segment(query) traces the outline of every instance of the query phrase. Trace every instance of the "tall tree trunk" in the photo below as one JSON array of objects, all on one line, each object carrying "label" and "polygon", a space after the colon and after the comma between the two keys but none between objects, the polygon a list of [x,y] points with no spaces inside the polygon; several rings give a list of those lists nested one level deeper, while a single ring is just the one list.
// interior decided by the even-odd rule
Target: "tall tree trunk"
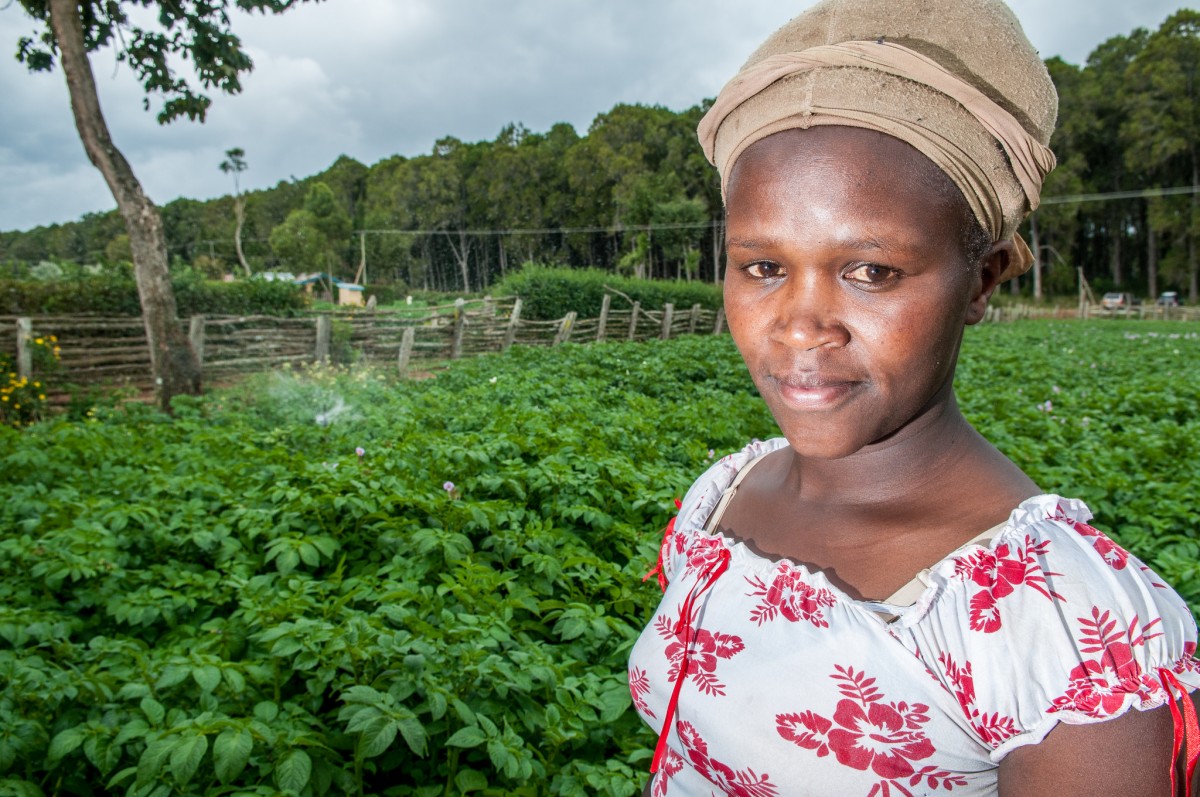
[{"label": "tall tree trunk", "polygon": [[1119,218],[1111,229],[1110,267],[1110,271],[1114,286],[1120,288],[1123,284],[1122,253],[1122,242],[1123,232]]},{"label": "tall tree trunk", "polygon": [[1156,299],[1158,295],[1158,245],[1156,232],[1149,220],[1149,213],[1147,213],[1147,271],[1148,293],[1151,300]]},{"label": "tall tree trunk", "polygon": [[459,267],[463,285],[463,293],[470,293],[470,283],[469,279],[468,260],[470,246],[470,242],[465,231],[458,230],[459,246],[456,247],[450,233],[446,231],[444,234]]},{"label": "tall tree trunk", "polygon": [[724,226],[718,221],[714,221],[713,226],[713,244],[712,249],[714,273],[714,284],[717,285],[721,284],[721,255],[724,249]]},{"label": "tall tree trunk", "polygon": [[1189,302],[1194,305],[1200,298],[1200,275],[1198,275],[1198,266],[1195,227],[1200,216],[1200,197],[1195,192],[1194,187],[1200,183],[1200,161],[1197,157],[1196,147],[1191,148],[1193,194],[1191,196],[1191,214],[1188,227],[1188,242]]},{"label": "tall tree trunk", "polygon": [[1041,244],[1036,212],[1029,216],[1030,224],[1030,246],[1033,256],[1033,262],[1031,267],[1033,283],[1033,298],[1035,302],[1040,302],[1043,297],[1042,274]]},{"label": "tall tree trunk", "polygon": [[235,216],[236,220],[235,237],[235,246],[237,258],[247,277],[251,277],[251,270],[244,256],[242,245],[242,234],[244,226],[245,215],[244,198],[239,194],[235,199]]},{"label": "tall tree trunk", "polygon": [[178,321],[176,304],[169,278],[165,238],[159,211],[146,195],[127,161],[113,143],[101,110],[92,72],[85,47],[83,31],[76,0],[49,0],[50,24],[57,43],[75,122],[87,156],[102,174],[115,199],[130,238],[131,252],[159,402],[169,412],[171,397],[183,393],[196,394],[200,392],[201,376],[198,359]]}]

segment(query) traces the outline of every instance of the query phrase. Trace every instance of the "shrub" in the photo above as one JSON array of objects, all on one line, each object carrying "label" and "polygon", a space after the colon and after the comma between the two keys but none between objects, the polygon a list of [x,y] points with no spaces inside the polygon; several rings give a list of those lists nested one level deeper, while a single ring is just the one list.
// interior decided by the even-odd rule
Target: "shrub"
[{"label": "shrub", "polygon": [[[131,273],[109,272],[75,279],[46,282],[31,280],[0,280],[0,313],[30,315],[87,313],[137,317],[141,312],[136,283]],[[293,315],[308,307],[307,295],[289,283],[260,280],[243,280],[230,283],[207,281],[195,272],[189,271],[172,278],[179,315],[235,315],[252,314]]]},{"label": "shrub", "polygon": [[[19,376],[13,356],[0,352],[0,425],[18,428],[40,420],[44,417],[47,404],[46,387],[40,380]],[[60,352],[56,336],[35,336],[30,342],[31,356],[34,367],[39,374],[51,372],[58,367]]]},{"label": "shrub", "polygon": [[[536,320],[551,320],[563,317],[567,312],[574,311],[584,318],[599,317],[604,294],[611,288],[641,303],[644,308],[657,310],[667,303],[673,303],[677,309],[688,308],[697,303],[708,309],[718,309],[723,302],[720,287],[700,282],[646,280],[624,277],[596,269],[576,269],[527,264],[518,272],[509,275],[493,288],[496,295],[519,296],[522,300],[522,316]],[[626,307],[625,298],[614,294],[613,307]]]}]

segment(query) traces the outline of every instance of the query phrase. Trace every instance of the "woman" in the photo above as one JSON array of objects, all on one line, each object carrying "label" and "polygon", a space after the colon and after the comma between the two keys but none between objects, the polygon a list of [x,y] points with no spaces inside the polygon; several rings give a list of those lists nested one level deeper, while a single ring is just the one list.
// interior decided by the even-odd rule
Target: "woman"
[{"label": "woman", "polygon": [[1195,624],[1182,600],[1146,568],[1092,527],[1082,503],[1047,494],[974,430],[957,409],[952,382],[964,326],[980,322],[995,286],[1028,268],[1031,254],[1015,234],[1054,162],[1047,145],[1057,107],[1052,84],[1012,14],[997,0],[937,0],[915,4],[878,0],[826,0],[772,35],[723,91],[700,126],[701,142],[721,174],[727,213],[726,313],[734,340],[784,436],[726,457],[693,484],[664,542],[660,563],[665,597],[631,655],[630,682],[637,709],[660,735],[648,795],[978,795],[1165,795],[1172,792],[1184,721],[1175,702],[1200,683]]}]

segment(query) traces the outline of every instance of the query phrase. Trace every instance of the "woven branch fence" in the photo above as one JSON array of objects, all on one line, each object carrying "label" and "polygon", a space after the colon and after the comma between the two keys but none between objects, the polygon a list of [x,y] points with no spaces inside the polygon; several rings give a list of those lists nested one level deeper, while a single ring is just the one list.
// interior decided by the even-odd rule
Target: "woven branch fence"
[{"label": "woven branch fence", "polygon": [[[293,364],[324,361],[392,365],[405,374],[422,364],[505,350],[513,345],[555,346],[568,342],[668,339],[685,334],[720,334],[726,329],[723,311],[694,307],[679,309],[670,304],[658,309],[644,308],[638,303],[614,309],[611,295],[605,296],[599,318],[581,319],[572,311],[560,319],[547,321],[522,318],[520,299],[460,299],[452,304],[415,309],[353,310],[290,318],[271,316],[196,316],[182,322],[201,361],[205,380]],[[112,384],[151,389],[149,351],[140,317],[47,315],[32,317],[0,316],[0,353],[13,354],[20,376],[37,376],[31,345],[38,337],[56,336],[62,359],[51,383],[82,385]],[[1122,318],[1200,320],[1200,308],[1143,306],[1116,311],[1085,305],[1077,309],[1016,305],[988,308],[986,322],[1003,322],[1029,318]]]},{"label": "woven branch fence", "polygon": [[[557,320],[543,321],[521,318],[521,300],[485,298],[411,310],[343,311],[292,318],[269,316],[195,316],[182,322],[201,363],[205,380],[292,364],[325,361],[395,366],[402,374],[432,362],[503,351],[514,345],[556,346],[567,342],[666,339],[685,334],[719,334],[724,331],[724,314],[696,305],[678,312],[670,303],[658,310],[643,309],[637,302],[627,309],[612,309],[610,297],[605,297],[600,317],[580,320],[574,311]],[[80,385],[112,384],[151,388],[149,349],[140,317],[47,315],[31,317],[0,316],[0,351],[13,355],[20,376],[37,376],[33,343],[54,336],[62,353],[52,383]]]}]

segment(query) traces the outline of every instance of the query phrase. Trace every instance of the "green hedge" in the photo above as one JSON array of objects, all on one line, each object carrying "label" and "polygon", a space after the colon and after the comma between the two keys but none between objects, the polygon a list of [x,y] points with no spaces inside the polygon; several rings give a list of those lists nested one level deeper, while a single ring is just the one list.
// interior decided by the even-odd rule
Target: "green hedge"
[{"label": "green hedge", "polygon": [[[497,295],[519,296],[522,300],[522,317],[538,320],[561,319],[568,311],[574,311],[584,318],[599,317],[606,286],[625,294],[648,309],[658,309],[670,301],[677,308],[688,308],[697,303],[708,309],[718,309],[722,302],[721,288],[707,283],[632,279],[596,269],[576,269],[540,266],[530,264],[495,285],[493,291]],[[613,308],[626,308],[628,303],[618,295],[613,298]]]},{"label": "green hedge", "polygon": [[[136,284],[131,274],[109,274],[61,281],[0,280],[0,314],[24,314],[28,315],[82,313],[137,316],[141,311]],[[293,315],[308,307],[308,296],[290,283],[251,280],[228,283],[210,281],[188,274],[172,279],[179,315],[243,315],[252,314]]]}]

